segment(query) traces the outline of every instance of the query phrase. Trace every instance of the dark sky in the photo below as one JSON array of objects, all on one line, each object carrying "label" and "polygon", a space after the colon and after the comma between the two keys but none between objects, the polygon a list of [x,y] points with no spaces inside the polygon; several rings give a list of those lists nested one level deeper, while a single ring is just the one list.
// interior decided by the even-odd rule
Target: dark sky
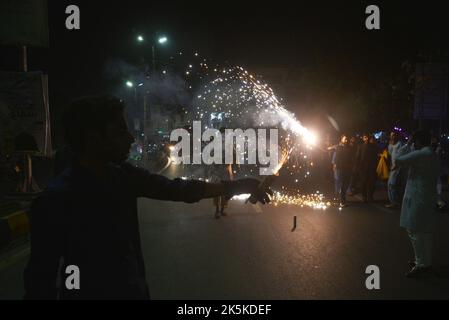
[{"label": "dark sky", "polygon": [[[446,14],[443,1],[312,1],[185,1],[153,1],[49,0],[50,49],[30,48],[30,68],[49,71],[51,99],[54,107],[78,95],[90,94],[107,89],[112,85],[105,76],[105,64],[108,59],[119,58],[134,64],[142,49],[134,42],[137,33],[148,35],[162,33],[169,35],[170,45],[158,50],[158,54],[167,56],[179,50],[196,51],[219,62],[226,60],[233,64],[239,64],[249,68],[270,67],[313,68],[321,64],[319,71],[322,77],[326,77],[326,67],[351,79],[355,82],[365,78],[376,78],[397,69],[402,61],[415,58],[418,52],[448,49]],[[370,4],[379,5],[381,12],[381,31],[369,31],[365,29],[365,7]],[[76,3],[81,9],[81,30],[65,30],[65,6]],[[17,69],[19,58],[17,48],[1,48],[1,69]]]},{"label": "dark sky", "polygon": [[[51,70],[51,80],[56,78],[58,84],[69,84],[82,91],[88,88],[93,89],[102,84],[102,70],[105,60],[118,57],[134,62],[141,49],[135,44],[135,33],[149,34],[164,33],[170,37],[170,46],[160,54],[169,54],[178,50],[197,51],[218,61],[226,60],[249,67],[258,66],[311,66],[318,60],[329,61],[343,69],[359,68],[362,73],[369,70],[361,67],[373,66],[374,71],[391,66],[423,49],[437,49],[447,45],[445,18],[446,12],[442,2],[426,1],[390,1],[386,2],[372,1],[271,1],[267,2],[253,1],[127,1],[83,1],[49,0],[50,32],[50,49],[30,49],[30,68]],[[369,4],[378,4],[381,10],[381,31],[369,31],[364,28],[365,8]],[[81,9],[81,31],[65,30],[65,6],[76,3]],[[1,65],[17,67],[17,60],[7,59]],[[7,51],[16,53],[14,48],[3,48],[3,54]]]}]

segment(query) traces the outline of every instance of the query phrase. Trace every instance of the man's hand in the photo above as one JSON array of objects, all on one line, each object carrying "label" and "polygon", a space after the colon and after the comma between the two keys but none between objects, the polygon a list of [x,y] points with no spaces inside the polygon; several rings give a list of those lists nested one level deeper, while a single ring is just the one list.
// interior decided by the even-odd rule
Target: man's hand
[{"label": "man's hand", "polygon": [[241,179],[233,181],[227,181],[222,183],[225,185],[225,195],[228,199],[235,195],[242,194],[251,194],[250,202],[254,204],[258,202],[265,204],[270,202],[270,195],[274,195],[270,188],[262,189],[259,188],[260,182],[259,180],[252,178],[244,178],[246,179]]}]

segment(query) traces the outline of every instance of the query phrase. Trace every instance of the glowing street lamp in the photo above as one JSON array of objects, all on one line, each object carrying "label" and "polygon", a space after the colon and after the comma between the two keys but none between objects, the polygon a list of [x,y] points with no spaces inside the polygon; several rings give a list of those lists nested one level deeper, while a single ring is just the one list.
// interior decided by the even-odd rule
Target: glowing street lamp
[{"label": "glowing street lamp", "polygon": [[[156,39],[153,39],[153,41],[151,41],[152,57],[152,67],[154,73],[155,71],[155,62],[156,58],[155,49],[155,41]],[[168,40],[167,36],[164,35],[157,38],[157,44],[164,45],[168,42]],[[137,35],[136,40],[140,43],[144,42],[145,38],[144,39],[143,35]]]},{"label": "glowing street lamp", "polygon": [[163,36],[159,38],[158,41],[160,44],[165,44],[168,40],[166,36]]},{"label": "glowing street lamp", "polygon": [[129,81],[126,81],[126,85],[127,87],[132,88],[134,86],[133,82]]}]

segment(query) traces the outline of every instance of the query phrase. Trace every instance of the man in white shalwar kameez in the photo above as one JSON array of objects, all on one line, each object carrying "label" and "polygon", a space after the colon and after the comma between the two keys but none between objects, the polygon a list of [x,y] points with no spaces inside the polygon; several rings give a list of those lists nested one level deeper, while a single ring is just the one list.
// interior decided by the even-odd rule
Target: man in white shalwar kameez
[{"label": "man in white shalwar kameez", "polygon": [[[404,181],[403,176],[405,170],[391,170],[389,174],[387,188],[388,186],[388,196],[390,203],[385,206],[392,209],[397,208],[400,206],[404,190]],[[393,131],[390,135],[390,141],[388,147],[388,151],[391,161],[391,168],[394,168],[396,159],[398,157],[400,148],[404,146],[397,133]]]},{"label": "man in white shalwar kameez", "polygon": [[399,150],[396,160],[396,167],[407,166],[409,171],[401,209],[400,226],[406,229],[412,244],[415,255],[415,261],[411,263],[412,269],[405,275],[408,277],[417,277],[429,272],[432,266],[433,233],[435,228],[437,216],[436,206],[437,196],[436,188],[440,165],[438,158],[430,146],[431,138],[430,134],[425,131],[417,131],[406,145]]}]

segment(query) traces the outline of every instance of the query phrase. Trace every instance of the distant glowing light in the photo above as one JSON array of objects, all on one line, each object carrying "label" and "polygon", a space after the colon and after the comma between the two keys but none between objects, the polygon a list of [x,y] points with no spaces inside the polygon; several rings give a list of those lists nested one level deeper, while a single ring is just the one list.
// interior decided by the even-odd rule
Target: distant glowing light
[{"label": "distant glowing light", "polygon": [[164,44],[168,41],[167,37],[163,36],[164,37],[160,37],[158,40],[158,41],[160,44]]},{"label": "distant glowing light", "polygon": [[129,81],[127,81],[126,84],[126,86],[131,88],[132,87],[134,86],[133,82]]}]

